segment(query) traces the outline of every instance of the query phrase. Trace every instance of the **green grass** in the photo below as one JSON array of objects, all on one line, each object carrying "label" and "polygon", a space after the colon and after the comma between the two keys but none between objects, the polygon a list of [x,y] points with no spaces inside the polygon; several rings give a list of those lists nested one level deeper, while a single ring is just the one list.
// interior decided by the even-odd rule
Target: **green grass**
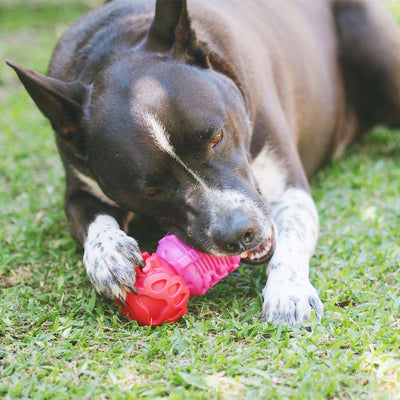
[{"label": "green grass", "polygon": [[[312,188],[321,216],[321,234],[316,254],[312,261],[312,278],[325,304],[325,315],[321,325],[314,322],[290,329],[267,326],[261,319],[262,299],[259,293],[264,284],[265,267],[242,267],[221,282],[203,297],[189,300],[189,313],[177,323],[151,329],[126,320],[114,305],[98,297],[88,282],[81,260],[82,255],[69,236],[63,211],[64,176],[49,125],[39,113],[3,60],[8,58],[44,73],[56,39],[69,23],[88,9],[85,4],[57,2],[58,6],[25,2],[0,5],[0,275],[0,396],[9,399],[163,399],[400,399],[400,280],[398,272],[400,261],[399,237],[400,225],[400,132],[383,128],[377,129],[349,149],[344,156],[320,172],[313,182]],[[390,9],[400,17],[400,6],[390,0]]]}]

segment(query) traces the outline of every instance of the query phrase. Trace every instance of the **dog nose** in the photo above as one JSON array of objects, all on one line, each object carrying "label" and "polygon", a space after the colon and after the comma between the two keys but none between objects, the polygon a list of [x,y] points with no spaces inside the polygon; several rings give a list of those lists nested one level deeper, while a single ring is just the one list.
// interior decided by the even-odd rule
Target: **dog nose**
[{"label": "dog nose", "polygon": [[221,223],[218,231],[215,236],[215,241],[221,249],[229,253],[241,253],[250,247],[255,237],[256,232],[250,221],[246,214],[241,211],[236,211],[227,219],[226,223]]},{"label": "dog nose", "polygon": [[242,252],[248,248],[249,244],[253,241],[255,234],[253,228],[248,228],[243,231],[237,232],[233,237],[228,239],[230,240],[225,244],[225,250],[231,253],[235,253]]}]

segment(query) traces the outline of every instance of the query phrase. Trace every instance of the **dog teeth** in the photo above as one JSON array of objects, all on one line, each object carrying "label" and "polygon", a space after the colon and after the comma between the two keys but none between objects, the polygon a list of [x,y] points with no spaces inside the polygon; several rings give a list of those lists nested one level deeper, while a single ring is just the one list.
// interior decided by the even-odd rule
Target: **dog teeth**
[{"label": "dog teeth", "polygon": [[251,261],[260,260],[266,256],[267,256],[270,250],[271,246],[271,242],[267,240],[255,249],[248,251],[243,252],[240,256],[244,259],[247,259]]}]

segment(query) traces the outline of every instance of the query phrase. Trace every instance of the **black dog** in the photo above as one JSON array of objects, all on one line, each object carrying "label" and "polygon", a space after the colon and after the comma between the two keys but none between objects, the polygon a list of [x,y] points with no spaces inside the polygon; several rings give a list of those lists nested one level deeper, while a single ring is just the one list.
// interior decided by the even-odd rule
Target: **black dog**
[{"label": "black dog", "polygon": [[124,232],[132,211],[153,217],[170,232],[198,250],[220,256],[240,254],[245,263],[269,263],[267,284],[264,290],[263,316],[268,322],[292,325],[310,317],[312,309],[319,319],[324,309],[309,279],[309,264],[318,236],[318,215],[309,191],[308,178],[351,140],[377,123],[400,126],[400,29],[378,2],[366,0],[245,0],[190,0],[188,9],[185,0],[157,0],[155,12],[152,0],[122,0],[112,2],[84,16],[64,34],[54,53],[47,77],[9,62],[39,108],[52,124],[66,172],[66,211],[72,236],[84,246],[84,261],[89,278],[99,293],[123,301],[127,290],[135,291],[135,266],[143,263],[137,242]]}]

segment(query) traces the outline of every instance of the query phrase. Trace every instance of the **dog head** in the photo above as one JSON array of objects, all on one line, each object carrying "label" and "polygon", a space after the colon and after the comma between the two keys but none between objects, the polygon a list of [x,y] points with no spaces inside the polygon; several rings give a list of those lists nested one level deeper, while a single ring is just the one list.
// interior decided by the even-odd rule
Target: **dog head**
[{"label": "dog head", "polygon": [[97,68],[97,73],[89,84],[78,81],[66,83],[11,64],[39,108],[50,121],[57,134],[64,162],[84,163],[104,193],[122,208],[150,216],[189,245],[201,251],[221,256],[241,254],[245,262],[258,263],[267,261],[273,253],[273,229],[268,205],[259,193],[249,162],[251,127],[242,93],[231,78],[213,68],[206,47],[199,43],[189,21],[184,1],[158,1],[154,19],[144,40],[130,50],[113,57],[112,62]]}]

